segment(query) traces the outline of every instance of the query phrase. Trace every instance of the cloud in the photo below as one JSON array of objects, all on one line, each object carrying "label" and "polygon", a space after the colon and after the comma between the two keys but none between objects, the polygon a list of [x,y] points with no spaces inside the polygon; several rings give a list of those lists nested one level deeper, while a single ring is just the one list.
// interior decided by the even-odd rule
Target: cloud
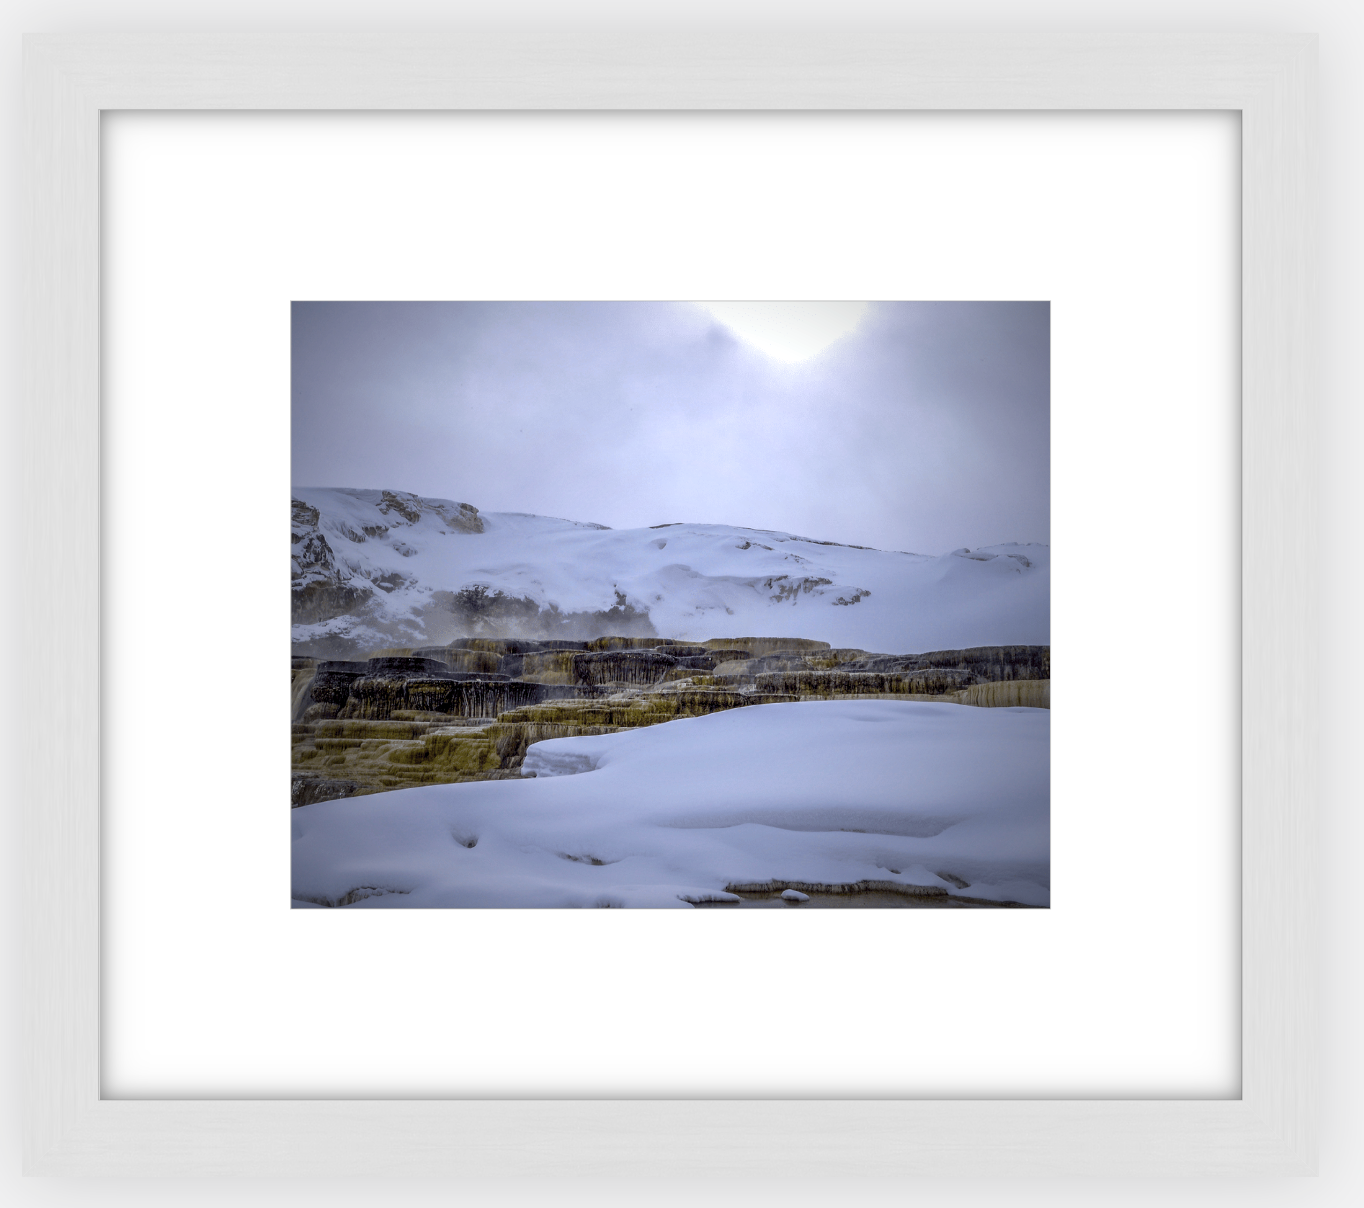
[{"label": "cloud", "polygon": [[[294,306],[293,391],[293,473],[297,484],[385,487],[468,501],[484,510],[538,512],[628,528],[688,519],[787,530],[822,539],[929,552],[1003,541],[1049,539],[1049,312],[1046,303],[873,303],[816,355],[795,363],[773,359],[749,329],[694,304],[657,302],[300,302]],[[837,310],[822,316],[827,336]]]}]

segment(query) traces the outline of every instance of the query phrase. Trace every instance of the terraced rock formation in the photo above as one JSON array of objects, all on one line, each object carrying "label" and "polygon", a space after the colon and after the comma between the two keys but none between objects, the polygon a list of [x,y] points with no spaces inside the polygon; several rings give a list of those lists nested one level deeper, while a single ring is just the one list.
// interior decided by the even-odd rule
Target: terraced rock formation
[{"label": "terraced rock formation", "polygon": [[529,745],[546,739],[607,733],[757,704],[838,699],[914,699],[981,707],[1049,707],[1049,646],[1002,646],[902,655],[877,654],[809,639],[748,637],[713,639],[700,643],[631,636],[607,636],[588,641],[466,637],[448,646],[382,649],[366,660],[292,659],[293,805],[425,784],[517,777]]}]

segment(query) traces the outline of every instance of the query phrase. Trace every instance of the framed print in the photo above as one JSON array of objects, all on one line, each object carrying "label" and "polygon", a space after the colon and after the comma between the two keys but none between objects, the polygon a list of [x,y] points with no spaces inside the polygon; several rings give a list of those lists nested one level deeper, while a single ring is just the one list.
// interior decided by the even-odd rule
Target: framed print
[{"label": "framed print", "polygon": [[[55,506],[32,548],[53,600],[49,647],[64,660],[31,745],[33,1066],[29,1153],[34,1172],[297,1173],[668,1171],[699,1160],[718,1171],[1286,1173],[1312,1164],[1305,841],[1310,800],[1303,624],[1311,558],[1282,533],[1305,530],[1310,142],[1311,39],[917,40],[831,47],[740,41],[722,66],[698,44],[563,37],[535,44],[32,38],[28,71],[33,160],[31,439]],[[1048,910],[918,911],[912,946],[890,912],[818,912],[834,850],[781,789],[783,843],[817,872],[762,882],[776,910],[690,909],[763,895],[701,853],[777,817],[668,815],[663,880],[621,878],[642,850],[608,851],[609,835],[528,838],[509,809],[442,819],[454,852],[530,889],[510,905],[553,905],[599,879],[594,906],[675,904],[673,911],[397,910],[391,904],[491,906],[383,877],[372,838],[351,838],[344,871],[308,855],[301,901],[340,910],[277,909],[279,815],[258,788],[286,772],[274,689],[273,532],[286,479],[291,303],[295,402],[313,392],[320,421],[294,429],[294,456],[335,465],[344,409],[369,418],[362,443],[399,449],[392,466],[293,484],[300,581],[329,593],[337,547],[398,608],[304,615],[296,716],[307,793],[293,821],[349,817],[369,752],[399,768],[423,763],[401,743],[495,742],[517,708],[561,711],[526,780],[519,747],[479,794],[587,792],[573,816],[601,807],[601,746],[677,732],[598,719],[594,710],[654,708],[669,683],[705,697],[785,689],[687,725],[829,711],[800,695],[887,696],[925,668],[861,663],[987,640],[796,633],[695,632],[680,612],[662,632],[679,543],[715,539],[667,515],[572,527],[595,545],[554,565],[607,567],[617,599],[544,587],[549,564],[512,551],[427,584],[424,555],[473,525],[542,542],[548,485],[588,501],[592,482],[663,484],[668,437],[692,453],[690,479],[740,445],[713,497],[747,477],[776,499],[783,465],[828,482],[793,498],[832,518],[892,441],[882,409],[841,464],[828,414],[788,390],[781,423],[750,433],[703,412],[694,376],[666,431],[630,446],[629,398],[666,396],[682,330],[766,397],[780,391],[725,341],[768,339],[732,301],[761,297],[846,313],[841,346],[987,302],[1009,314],[1048,299],[1057,460],[1059,657],[1096,708],[1059,708],[1053,750],[1055,895]],[[899,857],[918,839],[857,815],[831,829],[887,873],[866,892],[1039,906],[1042,876]],[[494,361],[459,361],[494,409],[480,415],[467,389],[445,408],[472,431],[400,426],[392,391],[421,392],[420,356],[357,361],[396,314],[450,348],[478,336]],[[831,563],[803,570],[796,605],[862,618],[884,588]],[[651,358],[647,390],[617,368],[571,403],[569,361],[536,361],[545,348],[607,349],[626,365],[622,331]],[[984,500],[1010,464],[989,462],[999,421],[959,442],[940,491]],[[1012,696],[1004,709],[865,698],[856,721],[909,708],[971,725],[1046,716]],[[1048,679],[933,664],[937,697]],[[971,571],[1033,557],[980,536],[949,555]],[[1027,377],[973,326],[970,372]],[[1068,242],[1091,276],[1067,282],[1027,255]],[[934,211],[933,168],[961,183],[967,222]],[[607,546],[636,532],[660,568],[617,567]],[[816,537],[801,566],[863,544],[844,527]],[[1117,684],[1101,620],[1138,643]],[[855,429],[857,364],[839,361],[838,406]],[[1165,688],[1160,661],[1200,671],[1200,693]],[[838,986],[870,986],[858,1039]],[[453,493],[494,450],[479,498]],[[147,606],[169,567],[183,600]],[[341,731],[376,724],[425,728],[406,737]],[[82,707],[102,666],[104,720]],[[1107,1019],[1108,1038],[1092,1049],[1080,1020]],[[921,352],[923,392],[950,380]],[[783,1100],[781,1121],[750,1118],[762,1098]],[[535,633],[503,629],[531,601]],[[774,511],[755,531],[797,532]],[[712,574],[688,545],[685,572]]]},{"label": "framed print", "polygon": [[[308,302],[292,304],[291,804],[294,908],[1037,909],[1049,904],[1049,327],[1045,302]],[[313,482],[384,480],[428,490],[311,487]],[[760,516],[758,525],[662,519],[697,513]],[[971,491],[958,490],[953,448],[972,449]],[[968,523],[1023,539],[959,544]],[[924,518],[952,498],[963,508],[934,534]],[[434,494],[456,481],[480,507]]]}]

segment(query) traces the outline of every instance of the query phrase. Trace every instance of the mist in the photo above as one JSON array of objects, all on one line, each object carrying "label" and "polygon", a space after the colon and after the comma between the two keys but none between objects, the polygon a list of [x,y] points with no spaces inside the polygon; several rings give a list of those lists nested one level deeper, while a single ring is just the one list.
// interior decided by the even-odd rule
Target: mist
[{"label": "mist", "polygon": [[1005,542],[1049,542],[1049,305],[1044,302],[880,302],[868,304],[854,328],[805,360],[781,359],[700,304],[658,302],[296,302],[293,307],[292,454],[295,485],[391,489],[471,503],[484,512],[529,512],[629,529],[675,522],[719,523],[790,532],[822,540],[928,553]]}]

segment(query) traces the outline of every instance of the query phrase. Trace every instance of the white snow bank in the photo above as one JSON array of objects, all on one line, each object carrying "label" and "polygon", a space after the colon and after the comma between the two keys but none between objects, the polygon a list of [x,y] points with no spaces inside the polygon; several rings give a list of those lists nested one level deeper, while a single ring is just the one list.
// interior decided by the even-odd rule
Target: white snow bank
[{"label": "white snow bank", "polygon": [[776,880],[830,884],[873,880],[937,886],[962,896],[1045,905],[1049,902],[1049,711],[880,701],[812,702],[755,706],[603,736],[559,739],[533,745],[525,761],[534,778],[425,787],[328,802],[293,810],[295,898],[368,907],[684,907],[691,901],[723,900],[726,885]]}]

